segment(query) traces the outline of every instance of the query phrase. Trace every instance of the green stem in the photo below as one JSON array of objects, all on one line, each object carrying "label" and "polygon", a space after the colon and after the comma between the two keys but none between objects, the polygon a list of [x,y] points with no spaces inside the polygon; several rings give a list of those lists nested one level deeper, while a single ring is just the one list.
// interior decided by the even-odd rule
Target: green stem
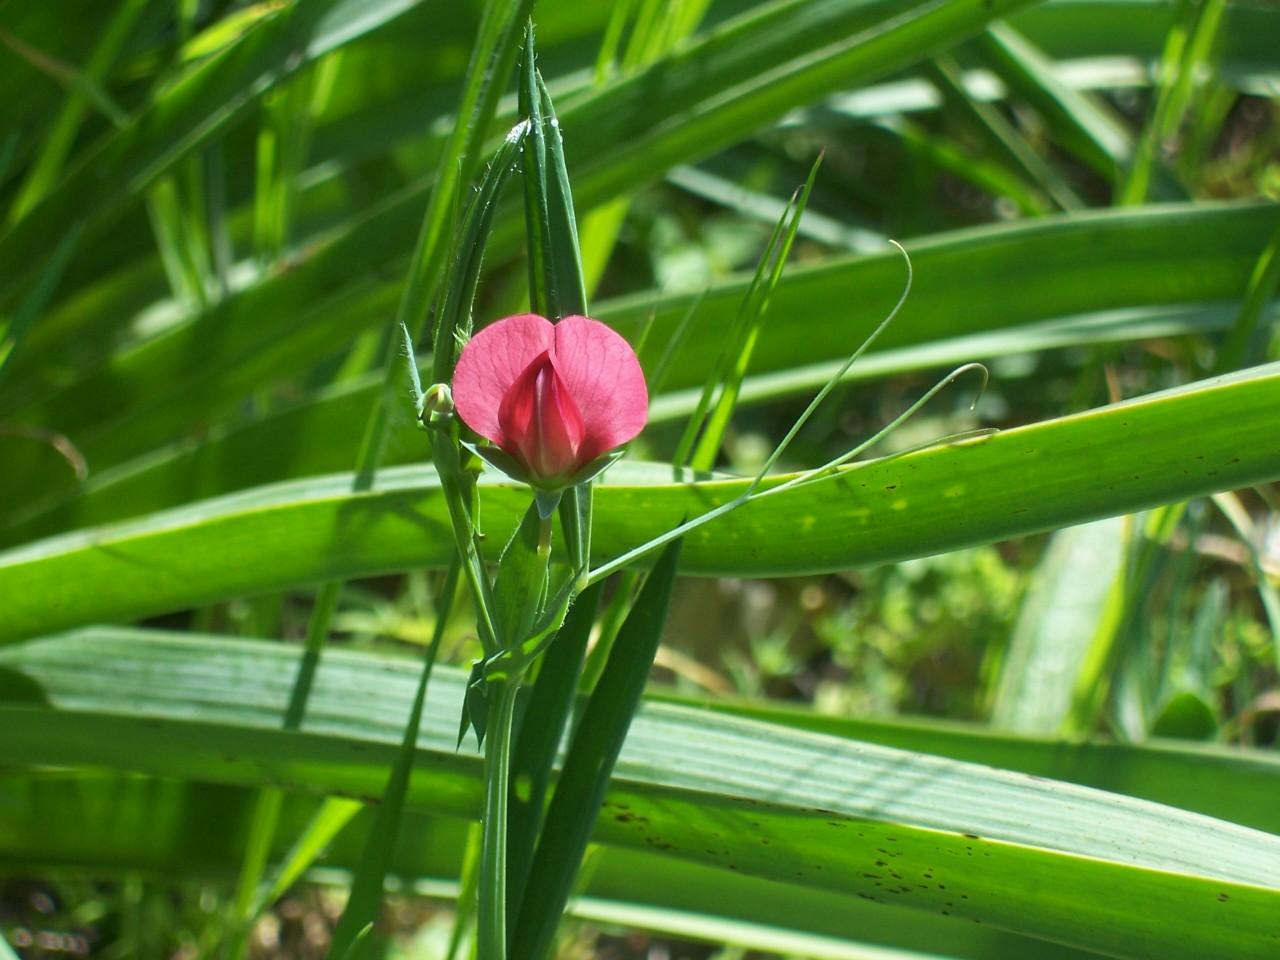
[{"label": "green stem", "polygon": [[469,496],[463,485],[469,483],[460,466],[458,449],[453,438],[447,435],[444,430],[434,430],[430,432],[433,455],[433,463],[440,478],[442,491],[448,508],[458,550],[476,610],[478,634],[486,656],[492,656],[503,649],[502,638],[493,614],[496,608],[488,575],[481,555],[471,511],[468,505]]},{"label": "green stem", "polygon": [[519,687],[518,682],[504,682],[496,686],[496,707],[487,732],[484,768],[485,790],[478,912],[478,956],[488,960],[505,960],[507,952],[506,907],[507,802],[514,710]]}]

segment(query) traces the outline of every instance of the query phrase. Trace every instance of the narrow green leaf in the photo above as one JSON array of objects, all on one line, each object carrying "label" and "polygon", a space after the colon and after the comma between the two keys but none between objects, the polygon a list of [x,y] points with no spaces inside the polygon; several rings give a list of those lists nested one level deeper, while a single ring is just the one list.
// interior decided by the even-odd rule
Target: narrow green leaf
[{"label": "narrow green leaf", "polygon": [[537,97],[541,105],[540,111],[545,131],[547,205],[547,221],[551,272],[554,279],[553,291],[556,299],[549,305],[555,318],[570,315],[587,315],[588,309],[585,282],[582,271],[578,232],[572,192],[567,169],[561,125],[541,74],[536,74]]},{"label": "narrow green leaf", "polygon": [[321,806],[297,838],[279,866],[269,884],[260,892],[250,910],[250,915],[255,916],[286,893],[308,870],[312,869],[334,839],[365,806],[358,801],[340,797],[326,797]]},{"label": "narrow green leaf", "polygon": [[1159,158],[1183,123],[1196,84],[1200,83],[1222,16],[1224,5],[1220,0],[1208,0],[1204,3],[1179,2],[1175,6],[1175,21],[1168,33],[1157,73],[1157,96],[1155,106],[1139,140],[1130,165],[1119,186],[1117,204],[1132,205],[1144,202],[1160,167]]},{"label": "narrow green leaf", "polygon": [[1271,582],[1266,572],[1264,563],[1263,542],[1250,516],[1235,496],[1217,495],[1212,499],[1236,532],[1249,555],[1249,564],[1271,633],[1272,652],[1276,662],[1280,668],[1280,591]]},{"label": "narrow green leaf", "polygon": [[976,133],[976,138],[985,148],[982,154],[998,158],[1015,173],[1035,184],[1062,210],[1082,210],[1086,205],[1070,186],[1031,146],[995,105],[978,100],[969,93],[959,64],[950,54],[936,57],[931,63],[929,73],[942,95],[947,114],[965,119],[967,129]]},{"label": "narrow green leaf", "polygon": [[[1141,627],[1146,600],[1159,581],[1169,558],[1165,547],[1186,514],[1187,503],[1176,502],[1154,509],[1142,518],[1142,534],[1136,533],[1132,524],[1125,532],[1130,545],[1128,559],[1115,578],[1104,610],[1080,658],[1069,708],[1058,733],[1071,738],[1086,736],[1096,729],[1110,700],[1121,701],[1115,714],[1135,716],[1145,714],[1148,705],[1139,690],[1142,684],[1127,683],[1135,674],[1144,675],[1152,661]],[[1189,577],[1193,558],[1185,553],[1175,561],[1181,568],[1181,576],[1175,575],[1175,581]],[[1142,724],[1131,724],[1127,735],[1141,737],[1147,733]],[[1126,711],[1123,701],[1126,697],[1135,709]]]},{"label": "narrow green leaf", "polygon": [[[89,99],[86,91],[75,90],[65,101],[51,130],[41,142],[38,155],[29,168],[8,215],[10,221],[19,219],[52,188],[61,173],[82,119],[82,113]],[[125,0],[116,9],[84,67],[83,74],[90,90],[99,90],[104,76],[116,58],[149,0]]]},{"label": "narrow green leaf", "polygon": [[[455,122],[450,139],[442,153],[427,212],[420,228],[411,273],[402,299],[399,319],[417,339],[437,285],[442,279],[443,260],[438,259],[445,248],[455,195],[478,171],[481,158],[487,153],[483,147],[520,48],[521,33],[534,0],[488,0],[471,52],[466,83],[455,115],[464,121]],[[467,252],[454,245],[452,257],[456,260]],[[432,340],[439,356],[441,339],[438,333]],[[435,382],[445,382],[449,377],[436,376]]]},{"label": "narrow green leaf", "polygon": [[[689,466],[695,471],[708,471],[714,467],[773,296],[780,280],[821,163],[821,156],[813,164],[805,183],[796,193],[776,225],[733,326],[728,333],[719,361],[706,382],[698,409],[690,421],[674,459],[677,467]],[[711,402],[714,395],[714,404],[703,419],[701,405]],[[699,429],[696,445],[691,445]]]},{"label": "narrow green leaf", "polygon": [[591,834],[591,824],[600,809],[615,764],[639,702],[661,635],[678,567],[682,542],[677,540],[663,551],[620,631],[609,660],[578,725],[543,824],[530,871],[539,883],[527,887],[511,932],[512,960],[542,960],[549,950]]},{"label": "narrow green leaf", "polygon": [[587,307],[575,216],[565,163],[561,131],[548,92],[536,67],[533,24],[531,20],[527,29],[519,94],[521,113],[530,123],[530,134],[523,158],[525,178],[525,203],[530,299],[534,312],[555,320],[571,315],[586,315]]},{"label": "narrow green leaf", "polygon": [[1214,372],[1224,373],[1239,367],[1261,362],[1267,354],[1267,327],[1263,322],[1264,311],[1275,295],[1280,282],[1280,216],[1277,216],[1276,229],[1260,254],[1250,279],[1243,303],[1235,322],[1221,346],[1214,364]]},{"label": "narrow green leaf", "polygon": [[0,43],[33,67],[66,89],[84,105],[90,105],[119,127],[128,121],[127,115],[100,84],[96,77],[69,64],[65,63],[30,45],[4,28],[0,26]]},{"label": "narrow green leaf", "polygon": [[525,892],[553,768],[574,703],[587,645],[603,588],[598,583],[579,594],[542,661],[526,707],[523,712],[511,769],[508,819],[508,916],[516,916]]},{"label": "narrow green leaf", "polygon": [[82,235],[83,223],[75,222],[66,230],[46,264],[11,316],[0,329],[0,383],[11,369],[10,362],[21,346],[34,321],[42,315],[51,300],[72,256],[77,248]]},{"label": "narrow green leaf", "polygon": [[1123,604],[1124,564],[1127,554],[1126,518],[1114,518],[1072,527],[1055,533],[1045,554],[1037,566],[1033,583],[1025,599],[1003,660],[990,718],[994,728],[1029,734],[1052,734],[1061,730],[1070,710],[1075,683],[1095,636],[1114,633]]},{"label": "narrow green leaf", "polygon": [[425,694],[433,663],[429,658],[424,665],[418,691],[405,729],[401,746],[389,778],[361,859],[353,877],[348,901],[333,935],[331,952],[338,956],[356,956],[362,932],[368,928],[377,917],[382,901],[385,878],[393,851],[415,754]]},{"label": "narrow green leaf", "polygon": [[453,604],[461,566],[455,561],[444,583],[436,607],[436,621],[432,642],[425,656],[418,687],[398,751],[359,864],[353,877],[351,889],[345,909],[334,931],[330,949],[331,954],[351,957],[362,955],[361,941],[364,933],[376,919],[381,905],[385,880],[390,867],[416,755],[424,705],[430,678]]},{"label": "narrow green leaf", "polygon": [[[201,310],[207,307],[210,286],[207,282],[211,269],[201,216],[191,208],[193,198],[187,195],[184,178],[167,176],[158,180],[147,192],[147,208],[155,238],[174,298]],[[195,232],[189,230],[194,224]]]},{"label": "narrow green leaf", "polygon": [[531,19],[527,24],[521,63],[518,102],[520,116],[528,122],[530,131],[527,144],[522,157],[529,301],[533,312],[554,320],[560,316],[553,307],[551,301],[557,290],[553,265],[547,176],[546,126],[537,79],[534,43],[534,25]]},{"label": "narrow green leaf", "polygon": [[433,383],[450,382],[458,351],[472,333],[472,308],[484,253],[489,238],[502,189],[520,157],[529,131],[528,124],[522,123],[513,128],[494,155],[463,217],[453,244],[453,260],[441,307],[433,323],[432,338],[434,359],[432,371]]},{"label": "narrow green leaf", "polygon": [[984,48],[994,62],[1000,75],[1048,120],[1056,135],[1067,148],[1101,175],[1114,182],[1119,170],[1127,166],[1133,153],[1133,142],[1122,121],[1102,100],[1073,89],[1058,78],[1048,57],[1011,26],[1004,23],[992,23],[983,36]]},{"label": "narrow green leaf", "polygon": [[373,921],[369,921],[350,938],[349,942],[338,943],[336,929],[332,946],[342,946],[341,953],[331,949],[331,956],[335,956],[339,960],[355,960],[364,955],[365,950],[371,945],[370,937],[373,930]]},{"label": "narrow green leaf", "polygon": [[[402,290],[385,361],[382,388],[369,418],[357,457],[356,487],[362,490],[370,486],[383,458],[402,383],[399,339],[402,333],[411,379],[420,394],[414,350],[430,305],[434,302],[449,263],[448,282],[438,304],[432,341],[434,355],[432,385],[449,382],[457,351],[471,331],[471,310],[482,256],[492,224],[493,206],[510,169],[523,132],[512,131],[500,146],[454,236],[448,231],[455,218],[455,191],[468,182],[480,163],[481,148],[516,56],[518,28],[533,0],[490,0],[486,3],[450,138],[441,155],[432,193],[420,225],[407,280]],[[418,416],[422,414],[422,396],[413,397]],[[473,576],[468,576],[474,591],[479,587]]]},{"label": "narrow green leaf", "polygon": [[246,956],[251,926],[256,919],[255,904],[278,824],[284,797],[283,791],[277,788],[268,788],[259,792],[242,859],[235,892],[233,923],[229,936],[228,955],[238,960]]}]

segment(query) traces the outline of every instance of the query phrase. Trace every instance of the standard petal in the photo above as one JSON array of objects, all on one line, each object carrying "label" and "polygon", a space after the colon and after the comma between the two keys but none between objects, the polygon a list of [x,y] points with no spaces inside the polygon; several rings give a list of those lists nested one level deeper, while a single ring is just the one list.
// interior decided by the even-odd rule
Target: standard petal
[{"label": "standard petal", "polygon": [[521,314],[499,320],[478,331],[463,349],[455,369],[452,391],[457,414],[474,432],[502,446],[503,437],[499,421],[499,408],[508,390],[539,355],[554,348],[555,327],[547,319],[535,314]]},{"label": "standard petal", "polygon": [[570,316],[558,322],[553,328],[555,343],[553,354],[556,369],[583,418],[585,435],[578,452],[579,461],[584,463],[634,438],[645,427],[648,411],[648,394],[642,370],[633,349],[623,337],[601,322],[581,316]]}]

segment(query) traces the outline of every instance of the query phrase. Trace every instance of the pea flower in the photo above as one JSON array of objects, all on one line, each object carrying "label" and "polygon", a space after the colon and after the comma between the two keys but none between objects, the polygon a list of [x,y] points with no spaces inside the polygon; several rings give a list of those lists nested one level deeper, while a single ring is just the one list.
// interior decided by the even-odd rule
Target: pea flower
[{"label": "pea flower", "polygon": [[504,472],[541,490],[554,491],[586,481],[614,460],[607,453],[635,437],[647,421],[648,396],[643,374],[635,353],[625,339],[603,323],[581,316],[569,316],[554,324],[536,313],[502,318],[479,331],[462,350],[455,371],[452,390],[457,416],[479,435],[493,442],[499,450],[481,449],[480,454]]}]

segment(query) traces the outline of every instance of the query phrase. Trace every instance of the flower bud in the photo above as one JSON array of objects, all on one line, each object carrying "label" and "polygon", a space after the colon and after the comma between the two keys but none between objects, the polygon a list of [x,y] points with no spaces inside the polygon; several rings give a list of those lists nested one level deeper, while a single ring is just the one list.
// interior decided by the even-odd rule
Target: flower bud
[{"label": "flower bud", "polygon": [[449,385],[444,383],[437,383],[428,388],[422,399],[422,408],[420,412],[420,418],[425,422],[435,424],[452,417],[455,408],[451,389]]}]

